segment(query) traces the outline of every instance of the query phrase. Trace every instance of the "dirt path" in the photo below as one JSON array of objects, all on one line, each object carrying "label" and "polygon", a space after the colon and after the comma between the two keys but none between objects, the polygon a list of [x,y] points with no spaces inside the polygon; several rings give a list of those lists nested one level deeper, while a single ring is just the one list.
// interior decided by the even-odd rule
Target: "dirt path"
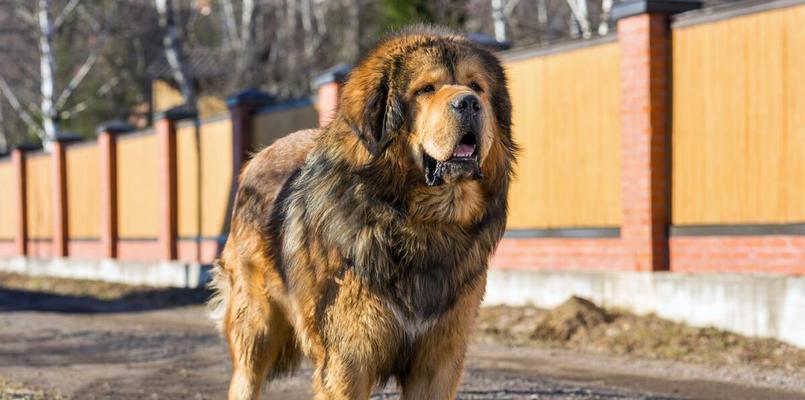
[{"label": "dirt path", "polygon": [[[216,399],[224,397],[229,367],[224,345],[206,320],[200,306],[151,310],[147,303],[113,302],[0,289],[0,378],[47,392],[43,398],[104,399]],[[736,368],[720,369],[662,361],[646,361],[552,349],[476,344],[471,348],[459,398],[464,399],[761,399],[805,399],[805,393],[791,390],[804,387],[802,382],[785,374]],[[310,399],[309,381],[310,368],[306,366],[299,374],[274,383],[265,397],[281,399]],[[396,387],[391,384],[375,398],[396,398]],[[32,395],[14,395],[0,386],[0,398],[37,398]]]}]

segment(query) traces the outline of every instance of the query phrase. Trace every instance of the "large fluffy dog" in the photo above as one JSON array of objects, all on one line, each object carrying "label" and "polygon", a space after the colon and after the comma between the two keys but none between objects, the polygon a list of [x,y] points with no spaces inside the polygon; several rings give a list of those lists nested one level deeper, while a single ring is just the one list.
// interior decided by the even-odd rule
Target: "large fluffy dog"
[{"label": "large fluffy dog", "polygon": [[233,369],[229,399],[256,399],[264,379],[292,369],[304,353],[315,363],[314,389],[320,399],[367,399],[373,387],[395,377],[406,399],[445,399],[454,397],[461,374],[469,331],[484,292],[488,259],[504,232],[507,209],[507,192],[515,148],[510,135],[511,109],[504,72],[496,56],[458,35],[434,29],[405,30],[381,42],[352,72],[344,86],[336,119],[324,130],[298,132],[259,152],[241,174],[229,237],[213,282],[218,292],[214,302],[229,346]]}]

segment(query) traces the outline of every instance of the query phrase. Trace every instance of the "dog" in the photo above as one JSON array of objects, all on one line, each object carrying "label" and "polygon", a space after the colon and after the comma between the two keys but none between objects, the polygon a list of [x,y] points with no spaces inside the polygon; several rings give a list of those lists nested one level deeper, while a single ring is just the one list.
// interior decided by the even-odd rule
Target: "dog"
[{"label": "dog", "polygon": [[507,215],[507,194],[517,147],[511,137],[511,106],[504,69],[494,54],[460,35],[439,28],[419,27],[403,30],[381,41],[351,72],[343,86],[336,116],[326,128],[293,133],[256,154],[241,172],[228,239],[214,272],[212,310],[228,343],[233,369],[228,394],[230,399],[257,399],[265,379],[293,371],[304,355],[315,365],[313,388],[317,399],[367,399],[376,387],[395,377],[404,399],[454,399],[462,372],[469,334],[485,290],[488,259],[504,233]]}]

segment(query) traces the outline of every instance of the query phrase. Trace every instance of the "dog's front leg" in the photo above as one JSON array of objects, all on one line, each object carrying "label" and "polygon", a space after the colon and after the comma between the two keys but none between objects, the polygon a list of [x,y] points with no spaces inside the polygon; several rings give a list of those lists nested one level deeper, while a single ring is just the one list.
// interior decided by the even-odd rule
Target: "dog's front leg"
[{"label": "dog's front leg", "polygon": [[339,354],[329,353],[317,366],[314,378],[314,389],[316,393],[315,400],[360,400],[369,399],[374,381],[365,365],[357,365]]},{"label": "dog's front leg", "polygon": [[456,329],[452,332],[445,330],[442,337],[431,336],[422,342],[412,363],[410,372],[406,376],[398,378],[402,389],[402,399],[407,400],[421,399],[434,400],[446,400],[455,398],[456,393],[463,369],[464,356],[466,349],[466,334]]},{"label": "dog's front leg", "polygon": [[363,281],[355,276],[354,272],[348,270],[342,278],[330,304],[321,307],[327,310],[322,313],[321,328],[323,350],[314,356],[316,365],[315,382],[316,399],[339,399],[359,400],[368,399],[377,381],[388,368],[391,362],[392,350],[400,347],[400,332],[393,315],[380,298],[369,290]]},{"label": "dog's front leg", "polygon": [[446,313],[441,317],[436,325],[420,341],[415,351],[408,374],[404,376],[398,376],[398,381],[402,389],[402,399],[407,400],[423,399],[432,400],[441,400],[454,399],[461,379],[468,340],[484,290],[484,279],[477,286],[470,288],[464,296]]}]

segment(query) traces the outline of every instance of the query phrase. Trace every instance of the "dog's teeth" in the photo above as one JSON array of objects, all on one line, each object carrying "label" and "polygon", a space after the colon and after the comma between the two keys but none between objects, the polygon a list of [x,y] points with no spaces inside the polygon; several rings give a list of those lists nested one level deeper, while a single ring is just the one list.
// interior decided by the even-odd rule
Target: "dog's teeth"
[{"label": "dog's teeth", "polygon": [[459,144],[454,151],[453,155],[456,157],[467,157],[471,156],[474,150],[475,145]]}]

